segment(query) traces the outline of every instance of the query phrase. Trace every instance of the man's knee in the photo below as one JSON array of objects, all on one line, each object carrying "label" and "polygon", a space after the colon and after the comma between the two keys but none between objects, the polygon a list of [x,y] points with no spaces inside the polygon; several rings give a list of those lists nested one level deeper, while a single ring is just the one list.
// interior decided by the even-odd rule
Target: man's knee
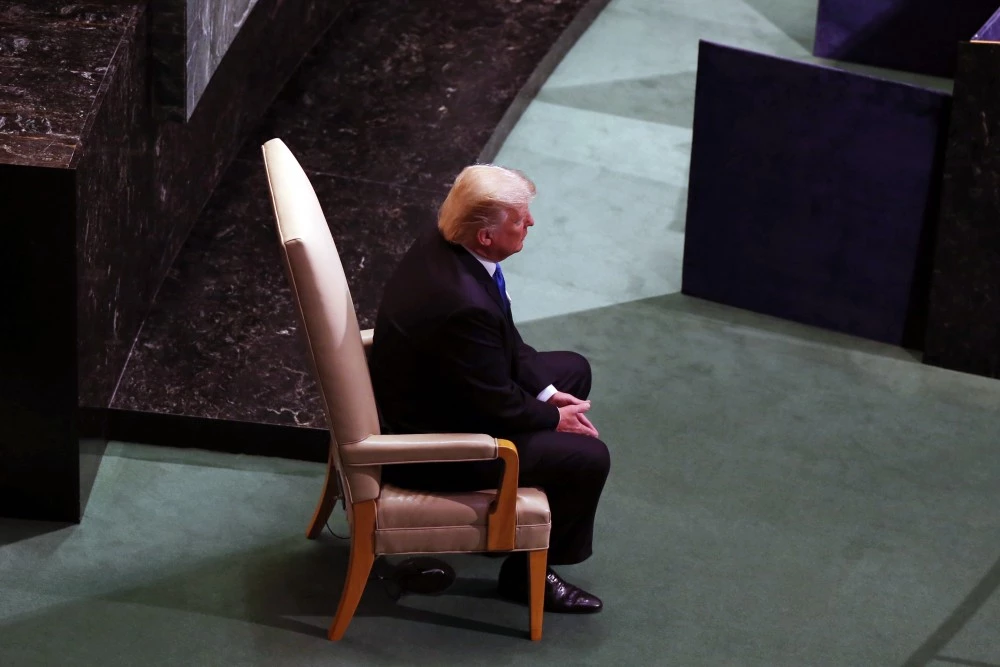
[{"label": "man's knee", "polygon": [[583,355],[576,352],[570,351],[572,362],[576,368],[577,372],[589,379],[593,375],[589,361]]},{"label": "man's knee", "polygon": [[592,385],[592,370],[589,361],[582,355],[576,352],[568,352],[571,367],[573,368],[573,374],[577,377],[579,382],[583,389],[580,393],[584,395],[588,395]]},{"label": "man's knee", "polygon": [[587,438],[585,447],[581,447],[581,452],[585,458],[587,470],[595,477],[606,478],[610,470],[611,463],[609,450],[607,446],[602,440],[595,438]]}]

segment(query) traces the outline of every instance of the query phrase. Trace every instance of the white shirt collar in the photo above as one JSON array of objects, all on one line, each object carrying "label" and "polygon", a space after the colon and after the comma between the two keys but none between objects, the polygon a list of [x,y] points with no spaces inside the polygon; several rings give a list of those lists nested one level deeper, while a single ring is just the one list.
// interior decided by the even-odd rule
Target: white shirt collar
[{"label": "white shirt collar", "polygon": [[461,246],[481,263],[487,271],[492,278],[497,268],[497,263],[483,258],[465,246]]}]

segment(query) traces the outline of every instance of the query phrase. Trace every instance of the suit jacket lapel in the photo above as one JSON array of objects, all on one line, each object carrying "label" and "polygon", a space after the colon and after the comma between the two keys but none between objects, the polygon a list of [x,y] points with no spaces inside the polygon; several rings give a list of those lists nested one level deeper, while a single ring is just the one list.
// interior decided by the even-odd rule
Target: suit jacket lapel
[{"label": "suit jacket lapel", "polygon": [[500,294],[498,286],[486,269],[479,261],[463,248],[444,241],[451,247],[462,266],[473,275],[491,297],[496,307],[503,318],[504,324],[504,339],[507,355],[512,367],[512,375],[516,375],[515,367],[517,363],[516,336],[511,314]]},{"label": "suit jacket lapel", "polygon": [[497,285],[486,269],[479,261],[463,248],[459,246],[453,246],[459,261],[477,280],[485,289],[499,309],[501,313],[506,319],[510,319],[509,309],[506,306],[505,300],[501,296]]}]

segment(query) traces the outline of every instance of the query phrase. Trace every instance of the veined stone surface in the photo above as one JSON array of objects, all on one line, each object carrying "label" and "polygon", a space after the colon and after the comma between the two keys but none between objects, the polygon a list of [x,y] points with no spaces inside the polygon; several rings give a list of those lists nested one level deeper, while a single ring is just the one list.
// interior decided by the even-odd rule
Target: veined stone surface
[{"label": "veined stone surface", "polygon": [[252,10],[257,4],[257,0],[186,0],[187,16],[187,46],[186,71],[187,75],[186,98],[188,117],[193,112],[216,69]]},{"label": "veined stone surface", "polygon": [[258,0],[151,0],[153,35],[152,41],[155,70],[156,101],[160,115],[175,120],[190,119],[221,62],[254,9],[258,4]]}]

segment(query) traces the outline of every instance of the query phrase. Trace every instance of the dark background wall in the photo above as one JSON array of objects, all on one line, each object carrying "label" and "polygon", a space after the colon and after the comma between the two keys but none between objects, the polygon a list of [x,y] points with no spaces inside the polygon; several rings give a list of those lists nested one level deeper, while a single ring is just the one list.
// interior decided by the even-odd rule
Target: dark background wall
[{"label": "dark background wall", "polygon": [[4,239],[0,247],[0,398],[0,515],[73,521],[79,514],[78,444],[76,440],[77,373],[76,354],[77,329],[76,324],[75,173],[64,169],[0,165],[0,200],[3,204]]},{"label": "dark background wall", "polygon": [[820,0],[815,37],[814,54],[823,57],[945,77],[954,77],[958,42],[969,40],[997,9],[998,0]]}]

